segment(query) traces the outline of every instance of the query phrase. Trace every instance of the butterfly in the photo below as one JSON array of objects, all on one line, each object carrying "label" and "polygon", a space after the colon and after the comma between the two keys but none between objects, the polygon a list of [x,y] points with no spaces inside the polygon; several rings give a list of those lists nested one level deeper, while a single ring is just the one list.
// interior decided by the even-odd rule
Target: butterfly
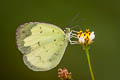
[{"label": "butterfly", "polygon": [[60,62],[63,56],[69,41],[71,41],[70,38],[72,31],[71,32],[70,28],[65,28],[67,29],[63,31],[61,28],[55,25],[47,23],[34,22],[30,22],[19,26],[16,31],[16,43],[19,50],[23,55],[23,60],[26,66],[30,69],[34,71],[47,71],[56,67]]}]

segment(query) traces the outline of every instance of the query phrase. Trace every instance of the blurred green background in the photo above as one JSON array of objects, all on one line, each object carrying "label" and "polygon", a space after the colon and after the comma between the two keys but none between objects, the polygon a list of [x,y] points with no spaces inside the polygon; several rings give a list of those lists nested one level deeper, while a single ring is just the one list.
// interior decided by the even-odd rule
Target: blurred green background
[{"label": "blurred green background", "polygon": [[[58,80],[57,73],[57,69],[60,68],[66,67],[70,72],[71,70],[74,80],[91,80],[91,79],[86,56],[79,45],[71,45],[69,44],[67,48],[64,56],[62,60],[59,65],[55,68],[49,71],[45,72],[34,72],[28,69],[24,64],[22,60],[22,54],[17,50],[16,45],[15,35],[16,29],[19,25],[24,23],[33,21],[46,22],[58,25],[59,26],[63,29],[65,29],[66,25],[72,20],[75,15],[79,12],[80,14],[79,18],[82,18],[86,20],[79,22],[75,25],[80,25],[82,29],[89,28],[92,30],[94,30],[96,35],[95,42],[91,47],[90,52],[93,70],[95,75],[96,80],[120,80],[120,52],[119,45],[120,45],[119,41],[120,41],[119,31],[120,27],[120,2],[115,0],[63,0],[0,0],[0,37],[0,64],[0,80]],[[78,29],[75,30],[79,30],[79,27]]]}]

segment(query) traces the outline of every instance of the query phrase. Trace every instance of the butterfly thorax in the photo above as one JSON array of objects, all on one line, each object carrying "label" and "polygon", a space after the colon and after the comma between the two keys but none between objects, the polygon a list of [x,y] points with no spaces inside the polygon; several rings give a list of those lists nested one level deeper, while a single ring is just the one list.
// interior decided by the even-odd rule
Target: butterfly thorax
[{"label": "butterfly thorax", "polygon": [[72,32],[70,28],[66,28],[64,31],[69,41],[70,41],[70,35],[71,37]]}]

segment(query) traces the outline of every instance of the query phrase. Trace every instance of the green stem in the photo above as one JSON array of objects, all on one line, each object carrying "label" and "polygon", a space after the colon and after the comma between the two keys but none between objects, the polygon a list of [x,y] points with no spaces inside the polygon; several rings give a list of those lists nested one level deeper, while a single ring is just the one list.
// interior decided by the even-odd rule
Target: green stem
[{"label": "green stem", "polygon": [[95,80],[94,75],[93,73],[91,64],[90,59],[89,53],[88,49],[85,49],[88,61],[90,71],[92,80]]}]

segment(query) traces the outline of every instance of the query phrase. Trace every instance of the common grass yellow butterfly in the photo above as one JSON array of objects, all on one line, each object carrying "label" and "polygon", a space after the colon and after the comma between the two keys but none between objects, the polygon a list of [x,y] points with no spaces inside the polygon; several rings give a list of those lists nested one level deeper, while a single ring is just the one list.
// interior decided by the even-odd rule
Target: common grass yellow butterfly
[{"label": "common grass yellow butterfly", "polygon": [[29,22],[31,23],[26,23],[17,28],[16,35],[16,41],[18,48],[23,55],[23,60],[26,66],[30,69],[34,71],[47,71],[57,66],[61,60],[64,54],[64,53],[69,41],[70,41],[70,37],[71,33],[70,28],[66,28],[66,30],[64,31],[55,25],[46,23],[34,22]]}]

